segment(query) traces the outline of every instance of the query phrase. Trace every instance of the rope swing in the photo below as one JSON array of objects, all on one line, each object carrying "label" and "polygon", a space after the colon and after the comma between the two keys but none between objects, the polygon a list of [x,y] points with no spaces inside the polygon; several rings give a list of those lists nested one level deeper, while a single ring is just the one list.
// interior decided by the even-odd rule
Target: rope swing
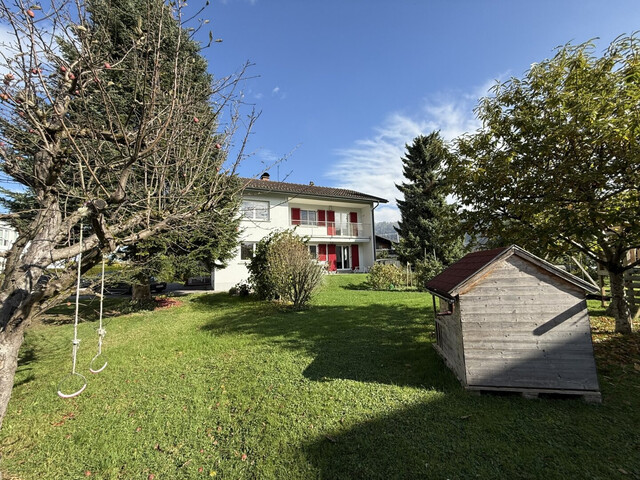
[{"label": "rope swing", "polygon": [[105,275],[105,259],[103,255],[102,262],[101,283],[99,317],[99,327],[97,331],[98,335],[98,348],[97,353],[90,362],[89,369],[91,373],[95,374],[99,373],[105,369],[108,363],[108,360],[106,356],[102,354],[102,344],[107,331],[103,327],[103,307]]},{"label": "rope swing", "polygon": [[[79,303],[81,275],[83,236],[83,224],[81,221],[80,226],[80,232],[79,243],[81,247],[77,263],[77,280],[75,305],[74,336],[72,342],[72,372],[62,379],[58,385],[57,392],[58,396],[62,398],[72,398],[81,394],[85,389],[87,385],[87,379],[81,374],[76,372],[77,354],[79,346],[80,340],[78,337]],[[70,383],[76,377],[82,381],[83,385],[78,390],[71,393],[63,393],[63,384]]]}]

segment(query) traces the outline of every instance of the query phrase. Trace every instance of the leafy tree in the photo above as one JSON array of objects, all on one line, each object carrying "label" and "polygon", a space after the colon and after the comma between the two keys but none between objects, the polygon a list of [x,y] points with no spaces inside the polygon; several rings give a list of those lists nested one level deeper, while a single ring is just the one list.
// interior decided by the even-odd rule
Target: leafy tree
[{"label": "leafy tree", "polygon": [[504,243],[516,243],[543,256],[556,256],[571,250],[582,252],[610,272],[613,310],[617,332],[628,333],[632,330],[631,316],[624,292],[623,273],[638,264],[624,265],[625,251],[640,246],[640,155],[638,106],[640,101],[640,46],[636,37],[616,39],[600,57],[595,54],[593,43],[560,47],[555,56],[531,67],[522,79],[514,78],[494,86],[491,96],[482,98],[475,112],[483,124],[479,132],[458,139],[459,157],[453,157],[447,173],[458,199],[468,207],[466,224],[476,234],[490,239],[500,237]]},{"label": "leafy tree", "polygon": [[446,267],[456,261],[462,256],[463,239],[458,235],[458,219],[455,207],[446,203],[445,180],[442,171],[443,163],[449,161],[452,156],[438,132],[433,132],[429,135],[416,137],[411,145],[406,146],[407,152],[403,160],[403,172],[407,182],[396,186],[404,196],[404,200],[396,200],[401,214],[401,219],[396,230],[401,237],[396,250],[401,261],[415,264],[432,258]]},{"label": "leafy tree", "polygon": [[[236,213],[229,199],[239,197],[237,181],[232,177],[236,163],[226,163],[225,147],[235,127],[231,123],[226,132],[218,133],[218,120],[221,109],[231,108],[233,121],[236,117],[234,89],[243,74],[216,80],[206,76],[206,63],[186,26],[182,24],[181,4],[167,4],[161,0],[52,2],[49,11],[0,0],[0,17],[14,37],[0,50],[0,64],[5,72],[0,89],[0,167],[8,180],[20,186],[15,192],[4,191],[10,212],[0,216],[18,228],[19,236],[12,249],[2,255],[7,259],[0,291],[0,422],[4,415],[10,396],[23,333],[34,316],[68,297],[78,267],[84,273],[100,261],[103,254],[170,232],[187,237],[202,215],[215,211],[219,218],[232,218]],[[67,267],[55,276],[46,269],[53,263]],[[79,243],[79,230],[83,229],[84,241]],[[195,77],[209,80],[193,82]],[[78,266],[77,255],[83,254]]]}]

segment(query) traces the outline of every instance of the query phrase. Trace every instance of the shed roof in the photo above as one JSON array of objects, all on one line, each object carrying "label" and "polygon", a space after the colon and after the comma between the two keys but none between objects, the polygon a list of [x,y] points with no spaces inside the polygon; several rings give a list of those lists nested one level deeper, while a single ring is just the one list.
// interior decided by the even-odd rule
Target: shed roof
[{"label": "shed roof", "polygon": [[437,295],[451,300],[458,294],[462,287],[472,281],[474,277],[488,270],[491,265],[514,254],[525,259],[546,270],[550,273],[588,292],[595,293],[599,291],[597,287],[561,269],[515,245],[495,249],[470,253],[435,277],[426,284],[427,290]]},{"label": "shed roof", "polygon": [[337,198],[347,200],[373,202],[388,203],[386,199],[347,189],[290,183],[247,178],[240,178],[244,185],[245,190],[251,190],[265,192],[290,194],[298,196],[311,197]]}]

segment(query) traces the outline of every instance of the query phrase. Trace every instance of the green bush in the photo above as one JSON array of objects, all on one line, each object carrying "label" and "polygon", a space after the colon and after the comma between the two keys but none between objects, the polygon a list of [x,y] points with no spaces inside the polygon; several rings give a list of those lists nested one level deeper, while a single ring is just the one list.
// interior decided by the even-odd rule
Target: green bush
[{"label": "green bush", "polygon": [[425,260],[419,260],[415,265],[415,272],[414,279],[416,287],[420,290],[425,290],[427,283],[433,278],[444,270],[444,265],[437,259],[433,258],[429,258]]},{"label": "green bush", "polygon": [[251,288],[249,284],[243,281],[237,284],[230,289],[228,293],[232,296],[237,296],[244,297],[248,296],[251,292]]},{"label": "green bush", "polygon": [[290,230],[275,232],[259,242],[254,255],[248,267],[250,272],[249,282],[258,296],[263,299],[277,299],[284,303],[292,304],[293,308],[297,310],[304,308],[310,300],[312,292],[319,284],[322,278],[322,267],[311,258],[305,241]]},{"label": "green bush", "polygon": [[270,276],[269,264],[268,260],[269,248],[271,244],[282,232],[272,232],[258,242],[255,249],[254,255],[248,265],[249,275],[249,282],[251,288],[258,298],[265,300],[272,300],[276,298],[276,291]]},{"label": "green bush", "polygon": [[402,269],[392,264],[384,264],[376,263],[371,268],[369,272],[367,282],[373,290],[390,290],[404,285],[404,273]]}]

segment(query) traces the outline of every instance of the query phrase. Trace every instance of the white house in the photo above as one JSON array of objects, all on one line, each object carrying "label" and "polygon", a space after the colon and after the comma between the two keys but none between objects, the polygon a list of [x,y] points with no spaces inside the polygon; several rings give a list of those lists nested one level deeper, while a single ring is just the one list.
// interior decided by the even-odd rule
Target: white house
[{"label": "white house", "polygon": [[258,242],[272,231],[294,228],[300,236],[308,237],[310,253],[331,272],[366,271],[375,261],[374,209],[381,203],[388,203],[385,199],[351,190],[319,186],[270,181],[266,173],[259,179],[242,179],[245,185],[241,210],[243,217],[241,224],[241,242],[234,259],[230,260],[226,268],[216,269],[212,274],[212,284],[215,291],[224,291],[248,278],[247,266]]},{"label": "white house", "polygon": [[[4,222],[0,222],[0,252],[3,252],[9,250],[17,238],[19,233],[12,227]],[[0,271],[4,270],[5,260],[4,258],[0,258]]]}]

